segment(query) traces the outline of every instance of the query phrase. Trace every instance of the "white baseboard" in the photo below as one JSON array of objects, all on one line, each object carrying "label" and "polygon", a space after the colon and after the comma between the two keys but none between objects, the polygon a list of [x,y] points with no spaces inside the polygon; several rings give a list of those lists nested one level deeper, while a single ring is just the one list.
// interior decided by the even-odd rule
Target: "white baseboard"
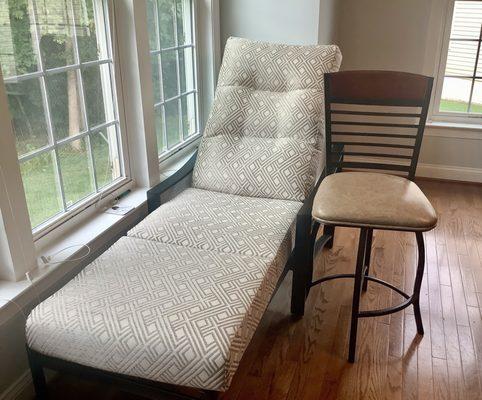
[{"label": "white baseboard", "polygon": [[30,370],[28,370],[23,374],[8,388],[4,392],[0,394],[0,400],[30,400],[34,398],[34,390]]},{"label": "white baseboard", "polygon": [[456,166],[450,166],[435,164],[418,163],[416,176],[421,177],[458,181],[482,183],[482,169]]}]

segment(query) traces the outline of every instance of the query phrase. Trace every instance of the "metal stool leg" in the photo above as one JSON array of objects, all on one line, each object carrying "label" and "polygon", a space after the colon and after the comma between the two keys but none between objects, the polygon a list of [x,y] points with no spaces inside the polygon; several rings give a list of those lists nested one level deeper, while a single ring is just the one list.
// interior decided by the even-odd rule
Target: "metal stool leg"
[{"label": "metal stool leg", "polygon": [[353,293],[351,322],[349,346],[349,362],[353,363],[355,360],[357,333],[361,289],[363,278],[363,273],[365,262],[365,254],[367,242],[368,228],[361,228],[358,249]]},{"label": "metal stool leg", "polygon": [[[370,262],[371,258],[372,243],[373,235],[373,230],[372,228],[368,228],[366,244],[365,259],[365,264],[364,262],[365,270],[365,276],[369,275]],[[368,280],[364,278],[362,290],[367,291]]]},{"label": "metal stool leg", "polygon": [[423,234],[422,232],[416,232],[416,236],[418,248],[418,263],[414,288],[412,299],[417,328],[417,332],[421,335],[423,335],[424,331],[419,302],[420,298],[420,294],[421,286],[423,278],[425,261],[425,250]]}]

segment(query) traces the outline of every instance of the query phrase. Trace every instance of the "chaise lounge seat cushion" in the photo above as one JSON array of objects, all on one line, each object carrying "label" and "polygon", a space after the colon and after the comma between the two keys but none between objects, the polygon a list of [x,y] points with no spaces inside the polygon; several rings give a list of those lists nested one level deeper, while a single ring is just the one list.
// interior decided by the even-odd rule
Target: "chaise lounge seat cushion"
[{"label": "chaise lounge seat cushion", "polygon": [[271,259],[280,254],[280,261],[286,261],[288,256],[292,249],[295,217],[303,203],[295,201],[247,197],[190,188],[152,213],[129,232],[128,236],[184,246],[227,253],[234,253]]},{"label": "chaise lounge seat cushion", "polygon": [[33,310],[27,322],[27,339],[30,347],[46,355],[107,371],[171,384],[214,390],[224,390],[229,384],[243,353],[264,311],[284,266],[263,258],[196,249],[134,238],[124,237],[64,287]]},{"label": "chaise lounge seat cushion", "polygon": [[196,189],[188,189],[150,215],[62,289],[34,309],[27,322],[27,339],[30,347],[43,354],[99,369],[161,382],[213,390],[226,390],[246,348],[267,306],[292,249],[296,214],[301,206],[300,202],[245,197]]}]

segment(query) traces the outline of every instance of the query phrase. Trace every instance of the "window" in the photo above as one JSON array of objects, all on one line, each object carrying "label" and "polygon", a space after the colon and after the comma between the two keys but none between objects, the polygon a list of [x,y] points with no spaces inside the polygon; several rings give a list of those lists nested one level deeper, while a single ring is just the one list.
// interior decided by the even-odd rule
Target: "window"
[{"label": "window", "polygon": [[164,158],[196,137],[199,133],[198,112],[198,100],[195,38],[192,0],[148,0],[147,5],[149,40],[152,70],[155,116],[155,124],[159,157]]},{"label": "window", "polygon": [[120,132],[113,86],[113,61],[109,37],[107,3],[101,0],[0,0],[0,60],[16,142],[16,146],[31,224],[34,229],[51,222],[53,218],[77,209],[78,205],[97,194],[106,190],[121,179],[124,175],[120,144]]},{"label": "window", "polygon": [[465,117],[482,116],[482,59],[481,54],[482,32],[482,1],[454,1],[453,6],[453,13],[449,13],[447,28],[445,48],[442,53],[446,55],[445,61],[441,67],[437,99],[435,105],[435,109],[439,115]]}]

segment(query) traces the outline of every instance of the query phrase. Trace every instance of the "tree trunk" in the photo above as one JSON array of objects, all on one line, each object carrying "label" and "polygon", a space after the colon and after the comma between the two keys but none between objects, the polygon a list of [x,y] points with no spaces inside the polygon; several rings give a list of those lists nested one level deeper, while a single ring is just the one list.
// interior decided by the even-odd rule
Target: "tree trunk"
[{"label": "tree trunk", "polygon": [[[81,125],[81,117],[77,79],[77,72],[75,69],[67,70],[67,80],[68,102],[69,133],[69,136],[73,136],[79,133],[83,127]],[[73,49],[72,38],[66,38],[65,45],[66,55],[71,54]],[[78,152],[82,150],[81,141],[71,141],[71,147]],[[66,21],[68,27],[68,21],[71,21],[71,18],[68,7],[66,5]]]}]

